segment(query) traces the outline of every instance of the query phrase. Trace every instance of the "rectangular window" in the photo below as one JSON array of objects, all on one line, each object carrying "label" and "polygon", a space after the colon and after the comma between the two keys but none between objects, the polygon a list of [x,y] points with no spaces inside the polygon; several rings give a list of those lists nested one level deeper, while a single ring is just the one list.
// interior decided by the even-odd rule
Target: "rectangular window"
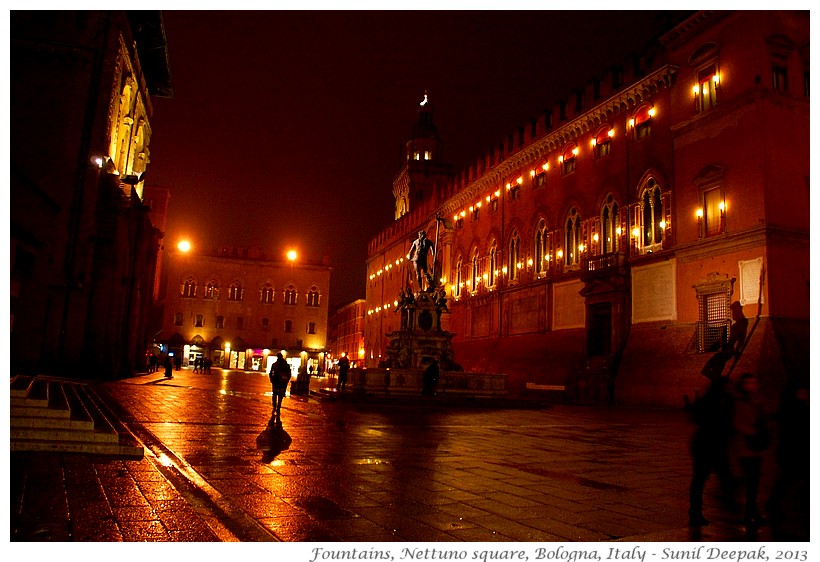
[{"label": "rectangular window", "polygon": [[535,175],[533,182],[534,188],[538,188],[543,186],[546,182],[546,174],[542,172]]},{"label": "rectangular window", "polygon": [[595,146],[595,158],[601,158],[610,154],[611,142],[607,141],[605,142],[597,143]]},{"label": "rectangular window", "polygon": [[727,296],[726,292],[701,294],[698,350],[702,352],[718,350],[726,341],[729,322],[727,315]]},{"label": "rectangular window", "polygon": [[519,194],[519,187],[516,183],[510,187],[509,192],[509,197],[510,201],[513,201],[517,199]]},{"label": "rectangular window", "polygon": [[475,221],[479,219],[480,213],[480,208],[476,206],[477,207],[473,207],[472,214],[472,220]]},{"label": "rectangular window", "polygon": [[269,318],[262,318],[261,321],[261,327],[263,331],[269,331],[270,329],[270,322]]},{"label": "rectangular window", "polygon": [[562,166],[562,171],[564,175],[570,174],[575,171],[575,158],[568,158],[563,161]]},{"label": "rectangular window", "polygon": [[310,334],[316,334],[316,326],[315,322],[311,322],[309,323],[308,324],[307,333]]},{"label": "rectangular window", "polygon": [[723,232],[723,223],[722,219],[723,211],[723,201],[721,191],[718,187],[704,192],[704,232],[706,237],[714,236]]},{"label": "rectangular window", "polygon": [[494,212],[498,210],[498,198],[495,198],[490,200],[490,210]]},{"label": "rectangular window", "polygon": [[237,329],[242,330],[244,327],[244,319],[242,316],[238,316],[236,321],[236,325]]},{"label": "rectangular window", "polygon": [[698,109],[701,113],[713,109],[717,103],[717,96],[718,78],[716,68],[714,64],[705,68],[698,73],[698,85],[696,94],[698,103]]},{"label": "rectangular window", "polygon": [[203,325],[203,315],[198,313],[195,317],[195,326],[198,327],[202,327]]},{"label": "rectangular window", "polygon": [[179,312],[175,314],[175,318],[174,322],[175,326],[182,326],[183,324],[183,314]]},{"label": "rectangular window", "polygon": [[219,314],[216,318],[215,328],[222,329],[224,326],[224,316],[220,315]]}]

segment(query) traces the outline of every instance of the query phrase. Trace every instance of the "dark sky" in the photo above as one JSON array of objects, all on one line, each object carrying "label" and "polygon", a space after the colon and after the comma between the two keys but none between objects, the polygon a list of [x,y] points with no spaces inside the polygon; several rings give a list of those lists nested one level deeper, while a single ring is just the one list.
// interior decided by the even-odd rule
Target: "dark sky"
[{"label": "dark sky", "polygon": [[665,27],[664,12],[636,11],[300,11],[164,11],[174,99],[155,98],[149,182],[172,190],[165,244],[175,245],[183,236],[199,246],[211,244],[258,245],[277,255],[292,246],[310,261],[329,254],[332,268],[330,307],[364,297],[366,247],[372,237],[393,220],[392,180],[402,165],[403,144],[408,138],[426,89],[433,104],[435,122],[445,143],[444,157],[459,171],[476,161],[486,150],[595,75],[602,76],[608,66],[641,49]]}]

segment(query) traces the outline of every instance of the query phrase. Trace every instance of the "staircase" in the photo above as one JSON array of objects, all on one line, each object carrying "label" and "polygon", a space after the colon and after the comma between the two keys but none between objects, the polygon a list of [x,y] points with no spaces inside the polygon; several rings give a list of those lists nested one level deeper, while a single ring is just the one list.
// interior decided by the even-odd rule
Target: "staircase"
[{"label": "staircase", "polygon": [[136,458],[141,458],[144,453],[142,446],[90,386],[82,383],[38,376],[14,376],[11,380],[10,403],[10,451],[34,451],[67,452],[109,455]]}]

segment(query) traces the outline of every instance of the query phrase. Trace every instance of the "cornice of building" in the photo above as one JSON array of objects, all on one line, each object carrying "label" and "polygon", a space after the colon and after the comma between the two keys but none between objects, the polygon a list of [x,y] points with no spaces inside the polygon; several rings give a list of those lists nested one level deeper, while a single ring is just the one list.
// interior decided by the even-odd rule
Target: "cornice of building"
[{"label": "cornice of building", "polygon": [[672,86],[678,67],[674,65],[664,65],[581,115],[531,143],[488,170],[468,186],[455,194],[439,208],[439,215],[447,216],[469,204],[489,190],[498,189],[506,177],[520,172],[521,168],[539,159],[588,133],[609,120],[612,116],[635,107],[655,94]]}]

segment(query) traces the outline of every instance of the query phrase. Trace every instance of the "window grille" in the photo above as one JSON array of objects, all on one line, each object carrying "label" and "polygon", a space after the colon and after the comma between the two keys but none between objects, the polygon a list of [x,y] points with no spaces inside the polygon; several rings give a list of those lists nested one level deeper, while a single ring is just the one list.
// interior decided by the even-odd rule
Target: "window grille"
[{"label": "window grille", "polygon": [[726,343],[730,321],[728,311],[729,294],[724,292],[702,294],[700,298],[700,317],[698,325],[698,352],[717,351]]}]

